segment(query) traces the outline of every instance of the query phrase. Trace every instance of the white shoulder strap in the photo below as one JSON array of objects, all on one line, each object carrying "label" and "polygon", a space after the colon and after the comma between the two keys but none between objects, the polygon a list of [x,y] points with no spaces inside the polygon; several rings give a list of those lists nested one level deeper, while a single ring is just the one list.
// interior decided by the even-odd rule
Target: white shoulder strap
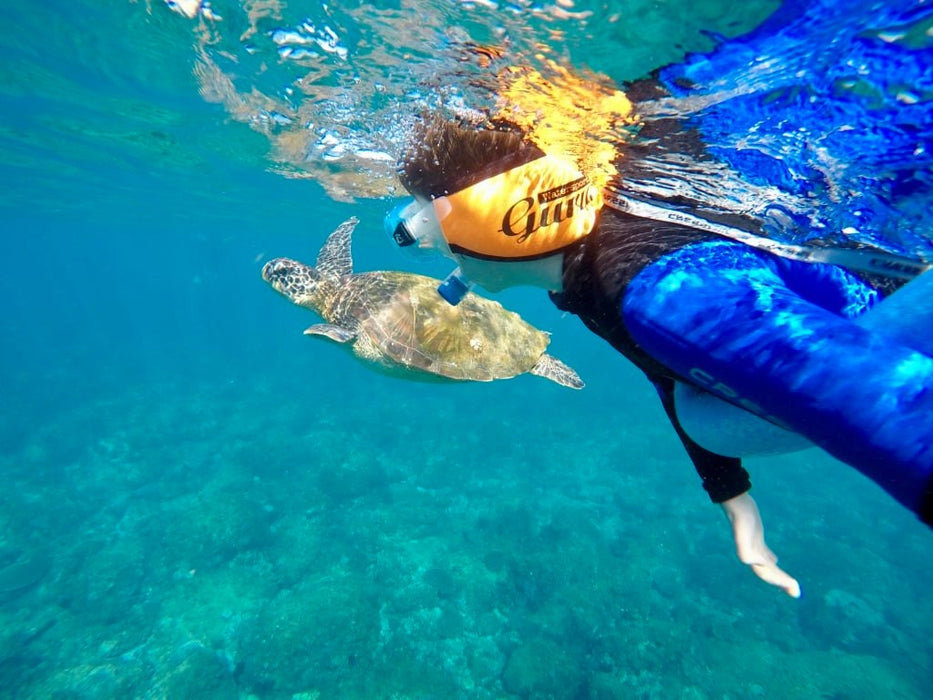
[{"label": "white shoulder strap", "polygon": [[615,190],[609,189],[605,192],[605,203],[612,208],[645,219],[673,223],[722,236],[779,256],[799,261],[831,264],[862,272],[874,273],[889,277],[911,280],[930,269],[933,265],[928,262],[875,249],[818,248],[782,243],[725,225],[711,222],[694,215],[633,199]]}]

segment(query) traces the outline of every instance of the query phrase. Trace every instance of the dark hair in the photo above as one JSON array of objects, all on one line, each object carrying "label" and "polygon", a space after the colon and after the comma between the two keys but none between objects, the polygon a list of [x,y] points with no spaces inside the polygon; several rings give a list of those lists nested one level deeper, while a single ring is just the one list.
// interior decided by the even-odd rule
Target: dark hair
[{"label": "dark hair", "polygon": [[417,122],[410,133],[406,150],[399,164],[399,175],[402,185],[412,194],[431,199],[453,193],[485,179],[543,156],[543,152],[525,139],[522,133],[513,128],[469,124],[443,118],[439,115],[427,115]]}]

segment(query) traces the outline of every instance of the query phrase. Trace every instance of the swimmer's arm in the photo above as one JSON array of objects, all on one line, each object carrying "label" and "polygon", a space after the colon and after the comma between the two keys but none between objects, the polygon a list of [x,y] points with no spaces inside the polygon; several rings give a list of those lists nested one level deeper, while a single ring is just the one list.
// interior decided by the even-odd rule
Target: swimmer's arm
[{"label": "swimmer's arm", "polygon": [[741,465],[741,460],[716,454],[703,448],[691,439],[683,429],[677,417],[674,402],[674,381],[668,378],[652,378],[666,412],[712,501],[721,505],[729,520],[738,558],[765,582],[783,589],[787,594],[795,598],[800,597],[800,587],[797,581],[777,566],[777,558],[765,542],[762,520],[756,503],[749,493],[751,485],[748,473]]},{"label": "swimmer's arm", "polygon": [[721,503],[749,491],[752,486],[748,473],[743,467],[740,459],[716,454],[702,447],[686,434],[677,416],[674,401],[674,380],[667,377],[651,377],[666,413],[702,481],[702,485],[714,503]]}]

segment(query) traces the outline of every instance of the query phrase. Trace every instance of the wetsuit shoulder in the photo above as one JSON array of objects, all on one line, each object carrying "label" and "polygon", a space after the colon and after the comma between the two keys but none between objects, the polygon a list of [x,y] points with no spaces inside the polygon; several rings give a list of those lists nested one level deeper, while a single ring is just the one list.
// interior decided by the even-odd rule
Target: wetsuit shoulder
[{"label": "wetsuit shoulder", "polygon": [[594,230],[579,243],[565,253],[562,292],[551,294],[552,301],[561,309],[577,315],[590,330],[602,337],[645,372],[654,376],[672,376],[668,370],[645,354],[628,333],[619,312],[619,303],[628,284],[645,268],[667,254],[684,246],[713,238],[710,234],[674,224],[641,219],[606,207],[603,211]]}]

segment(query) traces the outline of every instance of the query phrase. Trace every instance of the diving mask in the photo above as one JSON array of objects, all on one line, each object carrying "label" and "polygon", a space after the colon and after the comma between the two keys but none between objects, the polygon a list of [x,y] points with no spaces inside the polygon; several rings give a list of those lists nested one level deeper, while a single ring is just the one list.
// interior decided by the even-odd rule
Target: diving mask
[{"label": "diving mask", "polygon": [[[427,203],[417,200],[395,208],[385,219],[385,229],[400,248],[419,253],[435,251],[450,257],[495,263],[533,261],[553,257],[589,233],[594,226],[603,201],[601,191],[591,183],[571,161],[556,156],[545,155],[536,159],[506,170],[453,193],[438,197]],[[465,294],[467,286],[463,274],[457,270],[445,282],[458,289],[464,287],[462,293],[443,296],[455,304]]]},{"label": "diving mask", "polygon": [[487,260],[511,261],[530,260],[558,252],[585,236],[592,230],[603,202],[601,191],[591,183],[571,161],[555,156],[546,155],[501,172],[455,192],[438,197],[426,203],[418,200],[394,210],[386,219],[386,229],[400,247],[436,250],[444,254],[456,253]]}]

